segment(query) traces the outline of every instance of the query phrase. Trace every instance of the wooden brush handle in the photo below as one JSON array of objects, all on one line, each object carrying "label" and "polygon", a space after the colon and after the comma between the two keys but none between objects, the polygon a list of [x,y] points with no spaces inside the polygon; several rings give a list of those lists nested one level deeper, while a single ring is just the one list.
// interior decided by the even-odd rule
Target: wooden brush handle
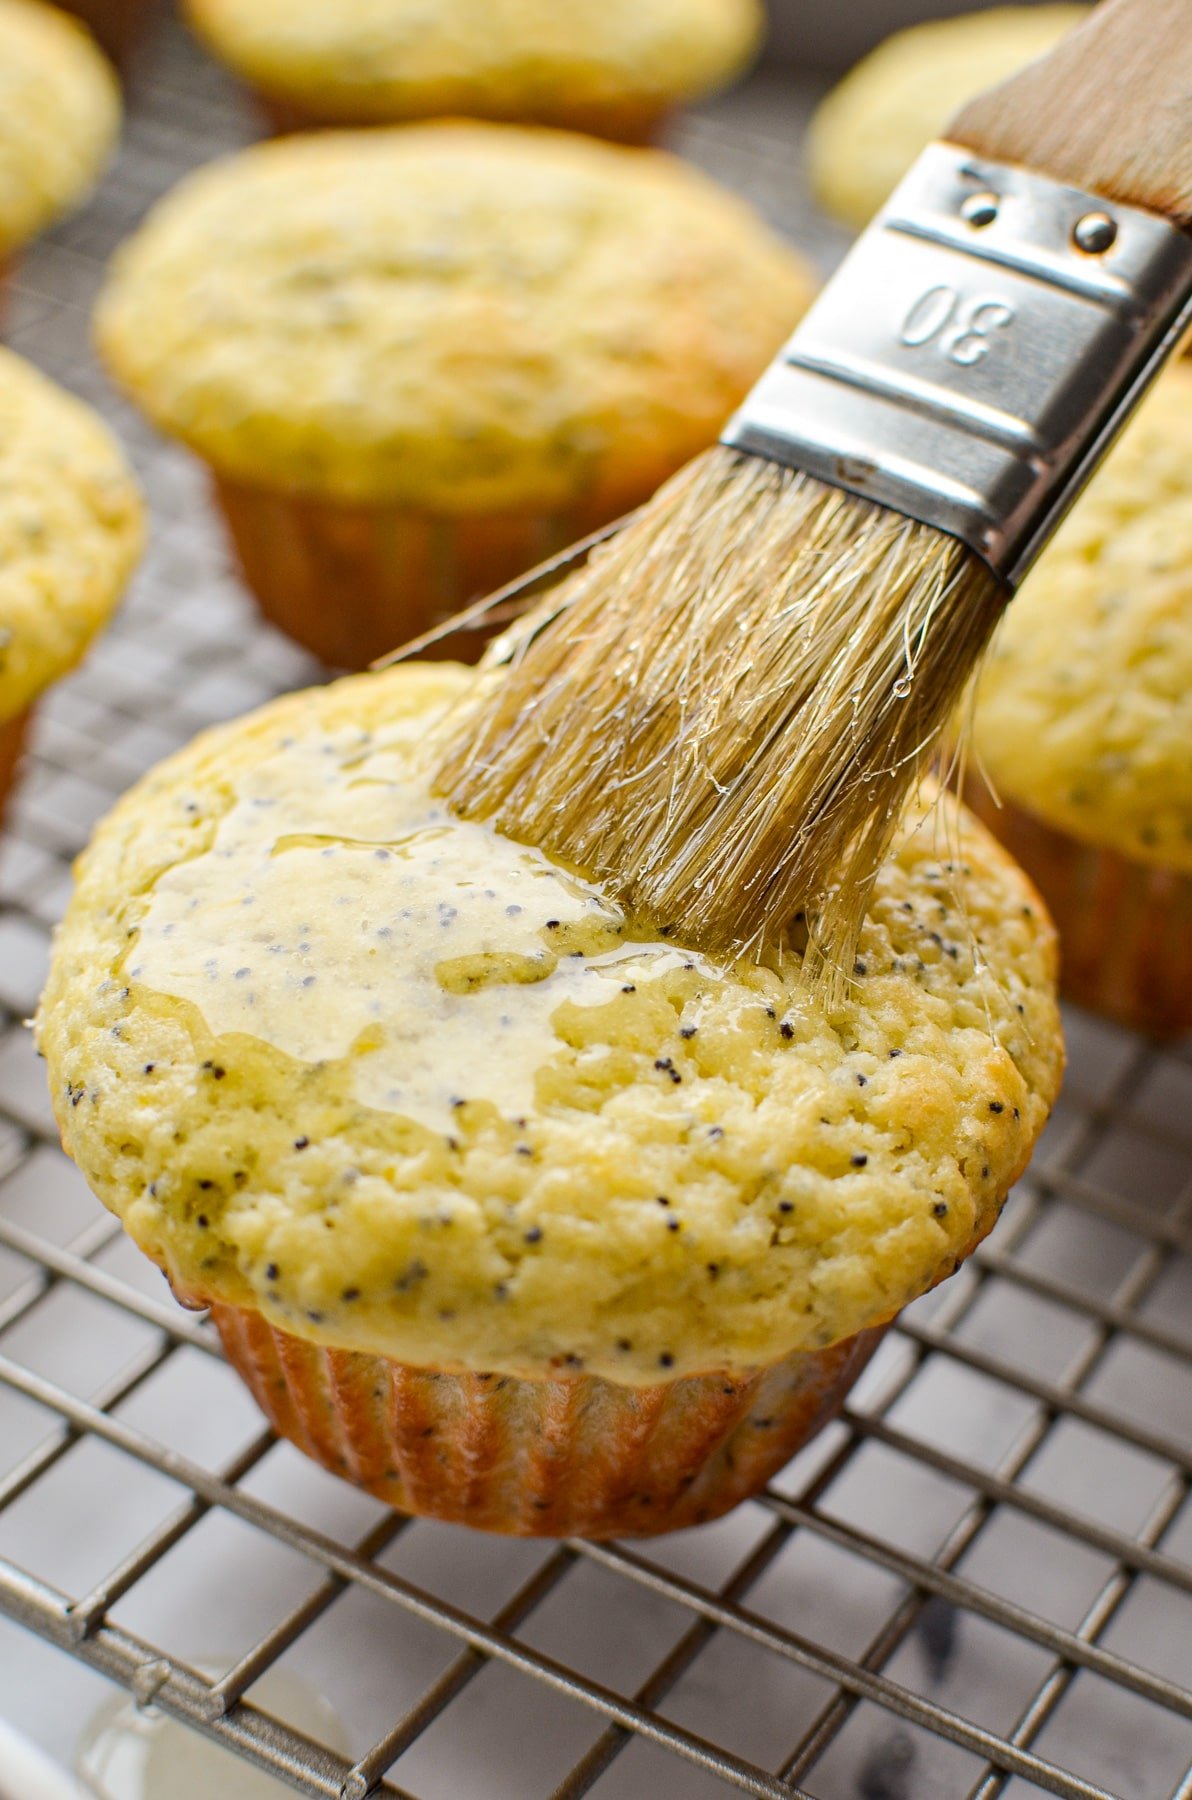
[{"label": "wooden brush handle", "polygon": [[965,106],[944,136],[990,159],[1020,164],[1065,183],[1162,214],[1186,229],[1192,227],[1192,0],[1101,0],[1089,17],[1046,56]]}]

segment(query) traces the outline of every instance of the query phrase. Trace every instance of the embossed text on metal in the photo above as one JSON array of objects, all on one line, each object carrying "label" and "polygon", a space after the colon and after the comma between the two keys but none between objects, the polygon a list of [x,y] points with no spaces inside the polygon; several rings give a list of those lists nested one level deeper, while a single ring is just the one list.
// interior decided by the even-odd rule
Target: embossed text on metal
[{"label": "embossed text on metal", "polygon": [[1192,318],[1192,240],[1157,215],[1100,199],[1013,166],[988,161],[941,142],[928,149],[860,240],[779,357],[732,420],[723,442],[814,475],[962,538],[1012,584],[1020,580]]}]

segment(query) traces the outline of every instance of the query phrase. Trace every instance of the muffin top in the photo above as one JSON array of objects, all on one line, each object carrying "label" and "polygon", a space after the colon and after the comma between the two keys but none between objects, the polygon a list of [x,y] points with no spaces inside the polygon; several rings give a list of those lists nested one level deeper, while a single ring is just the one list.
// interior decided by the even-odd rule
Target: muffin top
[{"label": "muffin top", "polygon": [[723,966],[626,918],[596,886],[528,849],[448,814],[428,789],[423,745],[472,677],[452,665],[424,665],[341,681],[207,734],[132,790],[96,834],[60,935],[37,1027],[66,1146],[100,1196],[187,1298],[255,1306],[282,1328],[321,1343],[366,1349],[415,1365],[540,1376],[571,1366],[633,1384],[702,1370],[747,1368],[880,1322],[943,1275],[990,1225],[1042,1127],[1061,1075],[1053,932],[1028,881],[976,823],[908,829],[879,881],[849,1001],[826,1018],[800,983],[800,958]]},{"label": "muffin top", "polygon": [[542,130],[469,124],[316,135],[267,144],[209,167],[181,185],[118,254],[98,311],[98,341],[111,369],[163,429],[184,439],[226,475],[270,488],[349,501],[390,500],[448,513],[549,508],[583,498],[601,506],[665,473],[707,444],[790,330],[813,292],[806,267],[739,201],[673,158]]},{"label": "muffin top", "polygon": [[0,721],[14,717],[53,680],[77,663],[118,602],[142,545],[143,519],[139,492],[117,443],[97,416],[10,351],[0,348]]},{"label": "muffin top", "polygon": [[1054,826],[1148,864],[1192,871],[1192,367],[1177,363],[1164,374],[1006,613],[978,690],[974,747],[997,790]]},{"label": "muffin top", "polygon": [[83,198],[94,184],[115,142],[120,124],[119,88],[113,71],[84,28],[60,11],[37,0],[0,0],[0,257],[14,250]]},{"label": "muffin top", "polygon": [[824,206],[857,229],[867,224],[927,144],[941,135],[963,105],[979,93],[1008,78],[1047,52],[1087,14],[1087,7],[1070,3],[1005,7],[918,25],[892,35],[862,60],[824,100],[813,117],[808,147],[813,188]]},{"label": "muffin top", "polygon": [[747,63],[762,36],[763,16],[759,0],[603,0],[599,6],[541,0],[336,0],[187,0],[190,19],[215,53],[255,85],[325,117],[363,122],[451,114],[561,122],[577,109],[634,106],[652,110],[696,96],[729,79]]}]

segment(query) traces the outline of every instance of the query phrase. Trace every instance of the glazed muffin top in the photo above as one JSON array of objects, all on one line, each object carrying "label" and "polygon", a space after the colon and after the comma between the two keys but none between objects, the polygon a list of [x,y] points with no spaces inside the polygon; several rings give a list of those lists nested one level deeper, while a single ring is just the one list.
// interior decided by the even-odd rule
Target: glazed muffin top
[{"label": "glazed muffin top", "polygon": [[743,203],[673,158],[537,129],[470,124],[322,134],[267,144],[200,171],[160,205],[117,257],[97,314],[98,344],[113,372],[163,429],[184,439],[226,475],[265,487],[347,501],[389,500],[454,514],[503,509],[544,511],[583,496],[598,504],[641,489],[707,444],[792,326],[813,292],[808,270]]},{"label": "glazed muffin top", "polygon": [[20,246],[84,198],[98,177],[116,141],[120,122],[119,90],[115,74],[84,28],[56,8],[34,0],[0,0],[0,257]]},{"label": "glazed muffin top", "polygon": [[144,519],[138,489],[115,440],[95,413],[11,352],[0,348],[0,721],[14,717],[52,681],[76,664],[113,611],[140,552]]},{"label": "glazed muffin top", "polygon": [[319,116],[361,122],[449,115],[562,123],[577,110],[627,106],[651,112],[696,96],[732,78],[749,61],[760,40],[764,19],[759,0],[605,0],[594,6],[549,0],[341,0],[331,7],[322,0],[187,0],[190,18],[213,52],[262,90],[302,105]]},{"label": "glazed muffin top", "polygon": [[812,186],[824,206],[857,229],[866,225],[928,143],[940,136],[963,105],[977,94],[1006,79],[1047,52],[1088,13],[1086,6],[1067,4],[1004,7],[914,26],[891,36],[864,58],[823,101],[812,120],[808,148]]},{"label": "glazed muffin top", "polygon": [[37,1029],[66,1146],[97,1192],[186,1297],[255,1306],[282,1328],[321,1343],[366,1349],[415,1365],[540,1376],[571,1366],[635,1385],[701,1370],[747,1368],[876,1325],[944,1274],[991,1227],[1047,1116],[1061,1074],[1053,932],[1028,881],[980,827],[908,829],[879,881],[850,999],[829,1019],[807,998],[798,956],[726,967],[626,919],[595,886],[527,849],[450,815],[429,794],[421,746],[472,677],[455,666],[423,664],[291,697],[204,737],[144,780],[103,824],[80,866],[77,892],[59,936]]},{"label": "glazed muffin top", "polygon": [[978,691],[974,747],[998,791],[1056,827],[1147,864],[1192,870],[1192,367],[1179,363],[1167,370],[1006,613]]}]

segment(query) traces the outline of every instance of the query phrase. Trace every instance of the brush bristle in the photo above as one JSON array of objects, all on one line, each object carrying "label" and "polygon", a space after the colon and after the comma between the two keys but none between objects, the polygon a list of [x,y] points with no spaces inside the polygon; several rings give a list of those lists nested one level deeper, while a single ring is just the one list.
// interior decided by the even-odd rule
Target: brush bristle
[{"label": "brush bristle", "polygon": [[837,990],[849,974],[872,883],[911,791],[959,700],[1006,601],[1006,591],[980,559],[952,538],[807,477],[720,447],[677,475],[627,528],[523,621],[511,665],[486,675],[451,729],[438,784],[455,806],[600,877],[629,909],[672,927],[692,944],[741,952],[806,941],[808,969]]}]

